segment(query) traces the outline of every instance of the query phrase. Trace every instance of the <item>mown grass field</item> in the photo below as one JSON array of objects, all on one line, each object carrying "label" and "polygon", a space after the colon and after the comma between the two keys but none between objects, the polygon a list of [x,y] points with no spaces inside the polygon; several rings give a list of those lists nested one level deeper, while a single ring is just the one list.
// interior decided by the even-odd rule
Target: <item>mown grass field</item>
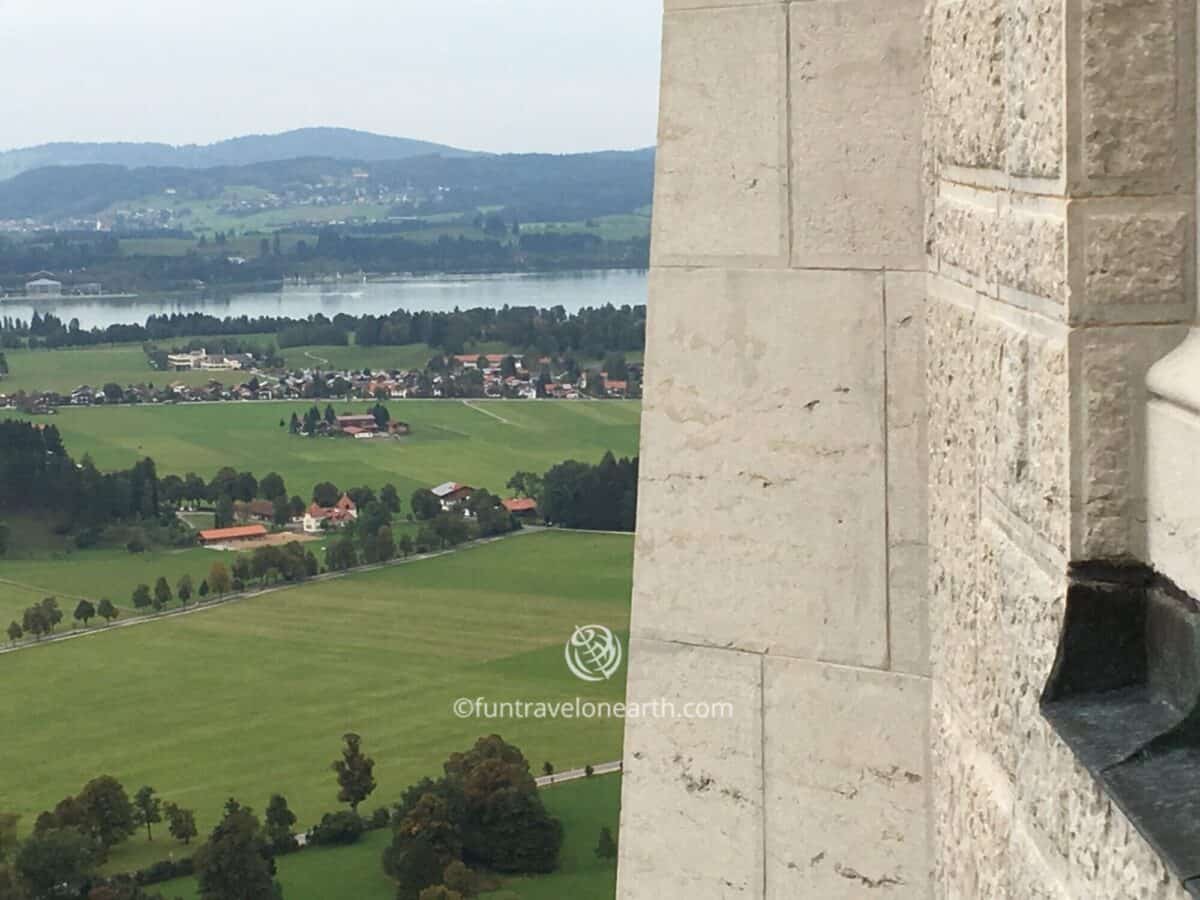
[{"label": "mown grass field", "polygon": [[[114,774],[131,790],[150,783],[167,799],[195,809],[202,832],[212,827],[226,798],[234,796],[261,811],[272,792],[285,793],[304,827],[337,806],[335,781],[329,769],[344,731],[357,731],[376,760],[377,789],[364,808],[390,804],[417,778],[435,773],[448,754],[493,731],[522,747],[536,767],[548,759],[560,770],[620,758],[623,724],[616,720],[480,720],[456,718],[451,706],[458,697],[516,700],[623,699],[624,675],[600,685],[586,684],[567,673],[562,646],[577,624],[596,622],[627,633],[631,584],[632,538],[542,531],[469,548],[459,553],[289,590],[185,616],[0,656],[0,721],[6,723],[0,752],[0,809],[21,813],[27,830],[37,814],[100,773]],[[108,865],[112,871],[133,867],[185,849],[159,834],[152,844],[137,836],[117,849]]]},{"label": "mown grass field", "polygon": [[[616,862],[599,860],[593,853],[601,827],[609,827],[617,836],[620,805],[620,775],[606,775],[541,789],[547,809],[564,823],[565,836],[560,869],[552,875],[506,879],[500,890],[482,895],[492,900],[610,900],[615,896]],[[357,900],[394,900],[395,886],[382,871],[381,856],[391,840],[391,830],[371,831],[358,844],[347,848],[316,848],[278,859],[278,876],[287,900],[329,900],[333,898],[353,898]],[[164,883],[155,887],[165,897],[198,900],[197,880],[190,878]]]},{"label": "mown grass field", "polygon": [[[100,469],[125,468],[147,455],[157,461],[159,474],[196,472],[209,480],[223,465],[254,472],[259,478],[273,470],[284,476],[289,492],[308,496],[314,483],[329,480],[340,487],[396,485],[405,501],[414,489],[453,480],[501,493],[515,470],[543,471],[569,457],[595,463],[609,448],[619,456],[637,454],[640,401],[475,401],[473,406],[455,401],[424,401],[394,401],[387,404],[392,417],[412,424],[412,434],[401,440],[364,440],[294,437],[278,424],[306,407],[300,404],[258,402],[66,409],[37,421],[52,421],[61,431],[68,450],[77,458],[89,452]],[[366,403],[334,403],[336,411],[364,410]]]}]

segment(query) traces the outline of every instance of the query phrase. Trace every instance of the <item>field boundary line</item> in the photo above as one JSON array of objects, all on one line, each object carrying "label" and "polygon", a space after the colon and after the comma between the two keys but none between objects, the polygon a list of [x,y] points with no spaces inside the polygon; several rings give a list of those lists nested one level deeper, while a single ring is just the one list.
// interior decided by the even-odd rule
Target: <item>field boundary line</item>
[{"label": "field boundary line", "polygon": [[623,761],[619,760],[593,766],[591,776],[584,767],[544,776],[540,776],[535,779],[536,783],[539,788],[552,786],[589,777],[607,775],[623,771]]},{"label": "field boundary line", "polygon": [[24,590],[42,593],[47,596],[62,597],[65,599],[73,599],[77,600],[90,599],[84,596],[71,594],[35,585],[24,583],[9,579],[0,578],[0,584],[4,584]]},{"label": "field boundary line", "polygon": [[548,530],[534,527],[468,542],[446,550],[357,567],[345,571],[327,572],[301,581],[278,584],[227,595],[220,599],[162,612],[128,618],[96,628],[75,629],[41,639],[26,639],[17,644],[0,647],[0,656],[52,645],[65,641],[109,633],[114,630],[148,624],[186,615],[191,615],[271,594],[422,561],[444,557],[526,534],[536,534]]},{"label": "field boundary line", "polygon": [[462,402],[464,406],[488,416],[504,424],[511,425],[515,425],[512,421],[492,412],[481,408],[474,405],[472,401],[464,399]]}]

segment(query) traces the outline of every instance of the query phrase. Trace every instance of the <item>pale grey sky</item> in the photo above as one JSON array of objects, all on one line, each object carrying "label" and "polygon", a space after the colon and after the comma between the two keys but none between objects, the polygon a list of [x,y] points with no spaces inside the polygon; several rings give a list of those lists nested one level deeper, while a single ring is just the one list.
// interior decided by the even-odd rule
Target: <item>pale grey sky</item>
[{"label": "pale grey sky", "polygon": [[655,142],[661,0],[179,0],[0,0],[0,150],[62,140],[141,140],[200,144],[248,133],[267,133],[314,125],[350,127],[489,151],[570,151],[647,146]]}]

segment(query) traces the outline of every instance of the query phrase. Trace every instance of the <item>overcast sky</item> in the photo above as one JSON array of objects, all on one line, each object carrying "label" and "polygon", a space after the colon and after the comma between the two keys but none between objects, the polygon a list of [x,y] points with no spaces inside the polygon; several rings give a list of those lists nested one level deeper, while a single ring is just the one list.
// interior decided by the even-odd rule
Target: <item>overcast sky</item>
[{"label": "overcast sky", "polygon": [[172,143],[203,143],[249,133],[269,133],[310,125],[342,126],[490,151],[571,151],[648,146],[655,140],[661,2],[653,0],[205,0],[0,0],[0,150],[62,140],[148,140]]}]

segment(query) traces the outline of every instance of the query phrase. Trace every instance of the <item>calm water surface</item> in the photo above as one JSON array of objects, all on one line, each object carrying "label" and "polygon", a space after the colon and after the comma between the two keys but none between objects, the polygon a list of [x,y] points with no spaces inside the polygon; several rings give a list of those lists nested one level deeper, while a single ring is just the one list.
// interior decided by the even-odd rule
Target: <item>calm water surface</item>
[{"label": "calm water surface", "polygon": [[82,298],[56,298],[32,303],[25,301],[0,303],[0,315],[28,320],[35,311],[54,314],[66,322],[75,317],[85,329],[113,324],[142,323],[152,314],[199,312],[219,317],[242,316],[279,316],[302,317],[312,314],[382,314],[401,308],[413,311],[450,311],[456,308],[519,306],[553,307],[560,304],[569,312],[610,303],[616,306],[646,304],[647,274],[639,269],[550,273],[417,277],[387,282],[287,285],[280,291],[235,294],[224,298],[156,298],[149,295],[132,300],[110,300]]}]

